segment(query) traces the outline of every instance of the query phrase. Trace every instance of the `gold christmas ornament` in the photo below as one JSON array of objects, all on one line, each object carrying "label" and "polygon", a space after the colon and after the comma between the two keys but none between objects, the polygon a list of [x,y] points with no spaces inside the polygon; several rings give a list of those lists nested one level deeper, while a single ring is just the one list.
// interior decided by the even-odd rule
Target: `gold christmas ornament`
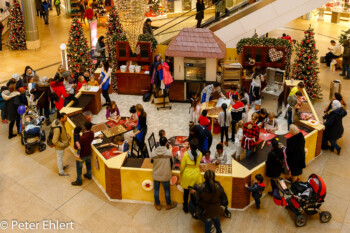
[{"label": "gold christmas ornament", "polygon": [[131,50],[134,54],[139,36],[142,32],[146,11],[148,0],[116,0],[115,3],[119,17],[120,22],[123,28],[123,30],[129,43]]}]

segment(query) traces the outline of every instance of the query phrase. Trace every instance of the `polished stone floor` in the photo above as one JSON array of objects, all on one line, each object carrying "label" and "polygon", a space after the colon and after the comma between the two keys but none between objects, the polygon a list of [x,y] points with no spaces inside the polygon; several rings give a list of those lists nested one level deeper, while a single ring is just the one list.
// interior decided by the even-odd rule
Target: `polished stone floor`
[{"label": "polished stone floor", "polygon": [[[19,221],[40,222],[44,219],[74,222],[74,230],[66,230],[62,232],[116,232],[120,233],[129,232],[154,232],[161,233],[204,232],[204,227],[202,223],[193,219],[182,212],[181,206],[169,211],[163,210],[159,212],[154,209],[153,205],[145,203],[109,202],[94,181],[85,180],[82,187],[74,187],[69,183],[75,180],[75,159],[69,150],[65,151],[64,163],[71,165],[67,170],[71,177],[59,177],[57,173],[56,155],[53,149],[48,148],[43,152],[37,152],[29,156],[25,155],[24,148],[20,143],[19,137],[7,140],[8,124],[0,124],[0,220],[11,221],[15,219]],[[308,165],[304,172],[303,179],[307,178],[309,174],[316,173],[324,179],[327,185],[327,197],[322,209],[330,211],[334,217],[328,224],[321,224],[317,216],[309,216],[307,225],[302,228],[295,228],[291,212],[275,205],[270,197],[266,196],[262,198],[262,209],[258,211],[251,207],[244,211],[233,210],[231,219],[221,218],[223,232],[328,232],[350,232],[350,156],[350,146],[345,143],[350,136],[349,115],[344,120],[345,133],[339,143],[342,147],[342,152],[340,156],[326,151]],[[58,17],[53,13],[50,17],[50,23],[48,27],[40,20],[39,28],[42,47],[35,51],[12,52],[6,49],[0,53],[1,62],[0,75],[0,82],[8,79],[12,73],[22,73],[25,66],[30,64],[35,70],[50,65],[60,61],[59,44],[67,41],[68,29],[71,21],[62,16]],[[150,131],[156,132],[163,127],[167,132],[167,136],[187,134],[188,104],[173,104],[173,110],[158,111],[149,103],[145,103]],[[303,35],[303,31],[311,23],[316,29],[317,46],[322,54],[326,52],[329,40],[338,36],[341,30],[346,30],[348,25],[336,25],[325,22],[307,21],[298,19],[289,23],[282,28],[271,31],[270,36],[279,36],[285,31],[298,41]],[[323,109],[328,103],[329,85],[331,80],[339,78],[338,72],[332,72],[321,66],[320,78],[324,96],[322,100],[315,101],[314,105],[318,115],[322,115]],[[128,115],[128,109],[131,104],[142,103],[141,97],[133,96],[119,96],[114,93],[113,97],[120,106],[122,115]],[[53,77],[57,65],[38,71],[39,75]],[[343,86],[342,91],[346,101],[350,102],[350,95],[348,89],[350,85],[349,81],[342,81]],[[39,230],[26,230],[30,232],[44,232],[40,227]],[[26,231],[15,228],[13,232],[21,232]],[[10,232],[11,227],[3,232]],[[104,117],[102,112],[98,117]],[[92,119],[97,121],[97,116]],[[103,33],[102,29],[99,34]]]}]

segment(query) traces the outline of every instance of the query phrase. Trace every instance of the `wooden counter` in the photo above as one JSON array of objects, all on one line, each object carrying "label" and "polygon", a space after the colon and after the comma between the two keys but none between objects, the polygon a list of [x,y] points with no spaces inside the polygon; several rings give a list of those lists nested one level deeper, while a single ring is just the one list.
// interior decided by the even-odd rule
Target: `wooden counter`
[{"label": "wooden counter", "polygon": [[84,85],[80,90],[75,96],[78,100],[79,101],[72,101],[65,107],[70,108],[79,108],[83,111],[91,111],[93,115],[97,115],[100,111],[102,109],[101,100],[101,91],[98,87],[94,86],[90,86],[88,90]]},{"label": "wooden counter", "polygon": [[115,73],[117,73],[117,83],[118,93],[121,94],[125,94],[142,95],[146,93],[151,91],[151,78],[149,74],[145,74],[143,70],[139,73],[122,72],[119,70]]}]

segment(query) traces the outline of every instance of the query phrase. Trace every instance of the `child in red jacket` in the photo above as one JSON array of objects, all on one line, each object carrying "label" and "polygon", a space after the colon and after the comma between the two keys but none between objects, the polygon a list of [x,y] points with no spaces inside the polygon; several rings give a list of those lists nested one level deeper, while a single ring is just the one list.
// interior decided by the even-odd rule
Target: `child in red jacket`
[{"label": "child in red jacket", "polygon": [[77,85],[76,89],[77,93],[81,88],[82,86],[86,84],[86,82],[84,76],[79,76]]}]

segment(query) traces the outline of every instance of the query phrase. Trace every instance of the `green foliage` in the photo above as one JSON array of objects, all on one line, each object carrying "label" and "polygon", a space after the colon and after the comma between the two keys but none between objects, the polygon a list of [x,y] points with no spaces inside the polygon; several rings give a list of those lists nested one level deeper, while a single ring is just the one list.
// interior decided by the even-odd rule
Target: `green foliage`
[{"label": "green foliage", "polygon": [[88,47],[88,43],[86,38],[83,32],[83,29],[80,22],[79,22],[78,18],[73,18],[71,28],[69,31],[69,38],[67,46],[67,55],[69,71],[72,73],[78,72],[80,68],[80,67],[84,67],[89,70],[93,69],[92,68],[92,61],[90,53],[90,48]]},{"label": "green foliage", "polygon": [[10,15],[8,21],[9,32],[8,41],[7,40],[8,45],[11,50],[25,50],[27,49],[26,44],[26,38],[25,34],[24,25],[23,15],[21,9],[20,4],[17,0],[13,0],[12,3],[12,7],[10,10]]},{"label": "green foliage", "polygon": [[340,35],[339,40],[339,42],[342,46],[345,40],[349,40],[350,36],[350,29],[346,30],[348,31],[342,31],[344,32]]},{"label": "green foliage", "polygon": [[118,65],[116,53],[116,47],[115,42],[113,39],[115,36],[123,32],[122,27],[119,21],[119,16],[116,10],[115,6],[114,5],[111,9],[109,16],[108,23],[108,29],[106,35],[106,43],[109,56],[109,60],[111,64],[112,70],[112,75],[111,73],[112,81],[112,87],[115,92],[117,92],[117,87],[116,72]]},{"label": "green foliage", "polygon": [[[151,49],[154,51],[156,48],[158,44],[157,40],[154,37],[154,36],[147,34],[140,34],[138,40],[140,42],[150,42],[151,44]],[[114,42],[119,41],[127,41],[126,35],[122,33],[123,34],[119,34],[115,35],[114,39],[113,40]]]},{"label": "green foliage", "polygon": [[315,42],[313,29],[311,27],[304,32],[304,38],[301,42],[296,44],[296,56],[292,68],[292,75],[296,80],[300,80],[304,82],[306,91],[308,94],[310,99],[313,100],[316,98],[322,98],[321,88],[320,88],[318,75],[319,71],[319,65],[317,55],[318,51],[316,48],[316,42]]},{"label": "green foliage", "polygon": [[291,43],[287,40],[279,38],[260,38],[256,36],[251,37],[253,38],[244,38],[239,41],[236,46],[237,52],[240,55],[243,51],[243,47],[246,46],[256,46],[277,47],[285,47],[286,51],[285,58],[285,64],[286,76],[288,76],[290,71],[290,61],[293,49],[293,47]]}]

